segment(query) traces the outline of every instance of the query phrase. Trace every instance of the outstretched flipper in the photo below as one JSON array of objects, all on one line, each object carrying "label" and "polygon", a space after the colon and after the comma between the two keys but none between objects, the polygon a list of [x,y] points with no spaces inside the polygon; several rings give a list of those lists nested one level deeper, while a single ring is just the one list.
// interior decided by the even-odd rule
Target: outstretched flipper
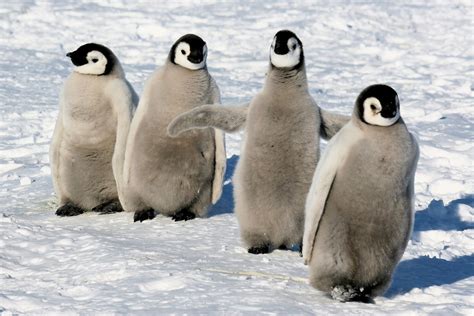
[{"label": "outstretched flipper", "polygon": [[323,139],[328,140],[332,138],[340,129],[350,121],[351,116],[349,116],[333,113],[320,108],[321,125],[320,130],[320,135]]},{"label": "outstretched flipper", "polygon": [[327,147],[317,166],[307,198],[305,208],[305,220],[303,242],[303,256],[305,264],[309,264],[311,260],[318,227],[323,214],[326,201],[329,195],[337,170],[349,152],[353,144],[356,143],[361,133],[359,129],[350,122],[329,142]]},{"label": "outstretched flipper", "polygon": [[168,135],[172,137],[176,137],[183,132],[192,129],[200,128],[201,129],[209,127],[220,129],[228,133],[233,133],[239,131],[244,127],[246,122],[249,103],[237,106],[224,106],[213,104],[203,105],[177,116],[168,126]]}]

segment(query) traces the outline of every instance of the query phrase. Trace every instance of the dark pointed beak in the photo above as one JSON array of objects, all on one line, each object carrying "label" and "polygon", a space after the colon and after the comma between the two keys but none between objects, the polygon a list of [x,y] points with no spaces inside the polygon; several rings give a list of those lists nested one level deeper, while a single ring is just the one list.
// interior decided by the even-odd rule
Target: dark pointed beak
[{"label": "dark pointed beak", "polygon": [[202,62],[204,57],[202,52],[197,51],[195,52],[190,52],[192,53],[188,56],[188,60],[193,63],[195,63],[197,64]]},{"label": "dark pointed beak", "polygon": [[66,55],[67,57],[71,57],[72,56],[72,52],[68,52]]},{"label": "dark pointed beak", "polygon": [[287,43],[283,42],[285,41],[279,41],[278,38],[275,44],[274,51],[274,52],[279,55],[284,55],[288,53],[289,51],[288,46],[287,48]]}]

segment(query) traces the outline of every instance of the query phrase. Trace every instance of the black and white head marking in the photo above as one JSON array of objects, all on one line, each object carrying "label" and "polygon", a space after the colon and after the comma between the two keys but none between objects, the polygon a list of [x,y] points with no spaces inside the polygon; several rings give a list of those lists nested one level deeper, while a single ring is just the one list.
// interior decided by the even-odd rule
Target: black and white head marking
[{"label": "black and white head marking", "polygon": [[304,57],[303,52],[303,47],[302,43],[298,37],[292,32],[288,30],[282,30],[277,32],[273,40],[270,51],[270,60],[272,65],[278,68],[291,68],[291,69],[299,67],[303,61]]},{"label": "black and white head marking", "polygon": [[172,47],[170,51],[170,61],[185,68],[192,70],[196,70],[200,69],[205,68],[206,64],[207,52],[207,46],[205,42],[198,36],[193,34],[186,34],[177,40]]},{"label": "black and white head marking", "polygon": [[390,126],[396,123],[400,117],[400,112],[398,95],[394,89],[387,85],[377,84],[368,87],[361,92],[357,99],[356,104],[358,111],[359,118],[365,123],[370,125],[385,126]]},{"label": "black and white head marking", "polygon": [[79,47],[78,49],[72,52],[69,52],[66,56],[71,58],[72,63],[76,66],[73,70],[81,74],[96,75],[108,75],[112,70],[114,66],[115,57],[111,50],[104,46],[99,44],[93,43],[89,43]]}]

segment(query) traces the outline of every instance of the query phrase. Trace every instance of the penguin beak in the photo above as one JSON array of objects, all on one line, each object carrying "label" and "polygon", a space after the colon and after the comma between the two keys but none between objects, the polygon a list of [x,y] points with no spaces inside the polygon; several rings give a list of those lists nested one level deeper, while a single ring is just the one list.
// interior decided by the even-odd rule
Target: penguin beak
[{"label": "penguin beak", "polygon": [[204,57],[202,53],[203,52],[190,52],[192,53],[188,56],[188,60],[193,63],[198,64],[202,62]]},{"label": "penguin beak", "polygon": [[69,52],[65,55],[70,58],[71,58],[72,54],[72,52]]},{"label": "penguin beak", "polygon": [[276,43],[275,44],[274,50],[275,54],[282,55],[288,54],[289,50],[286,43],[282,41],[277,39]]}]

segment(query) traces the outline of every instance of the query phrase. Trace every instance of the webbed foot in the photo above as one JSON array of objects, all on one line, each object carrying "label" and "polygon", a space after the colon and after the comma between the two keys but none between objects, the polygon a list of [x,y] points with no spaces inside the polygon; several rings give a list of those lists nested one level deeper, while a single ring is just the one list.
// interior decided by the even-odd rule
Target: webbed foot
[{"label": "webbed foot", "polygon": [[175,221],[185,221],[194,219],[196,216],[196,215],[187,209],[184,209],[179,211],[172,216],[172,219]]},{"label": "webbed foot", "polygon": [[58,216],[63,217],[72,216],[76,216],[81,214],[85,212],[85,210],[68,202],[57,209],[55,214]]},{"label": "webbed foot", "polygon": [[119,201],[109,201],[104,203],[103,203],[93,208],[92,209],[93,212],[97,212],[101,214],[101,215],[117,213],[118,212],[123,212],[123,209]]},{"label": "webbed foot", "polygon": [[150,220],[154,218],[155,217],[155,213],[153,209],[148,209],[144,210],[136,211],[134,214],[134,222],[140,221],[141,222],[142,222],[146,220]]}]

